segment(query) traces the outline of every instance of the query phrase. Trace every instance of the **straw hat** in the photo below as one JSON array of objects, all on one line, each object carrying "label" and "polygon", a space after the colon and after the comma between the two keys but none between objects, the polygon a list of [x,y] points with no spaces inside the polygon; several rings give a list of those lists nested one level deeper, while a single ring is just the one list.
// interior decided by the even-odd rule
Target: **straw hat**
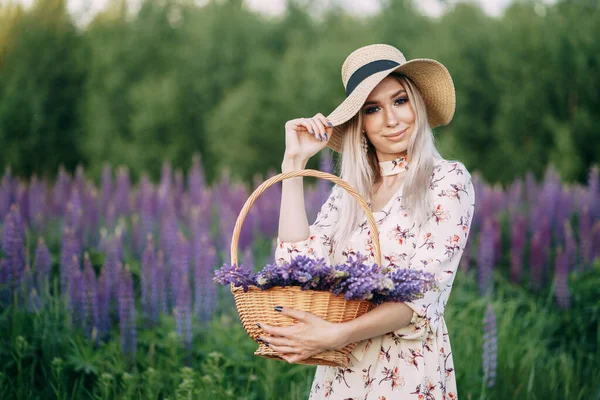
[{"label": "straw hat", "polygon": [[354,51],[347,57],[342,66],[342,79],[347,95],[346,99],[333,111],[327,117],[334,127],[333,132],[328,142],[328,146],[337,152],[341,152],[344,128],[343,124],[352,118],[361,108],[372,90],[388,75],[393,72],[398,72],[410,78],[416,85],[425,103],[431,128],[448,124],[452,119],[455,109],[455,93],[452,79],[446,67],[437,61],[430,59],[415,59],[407,61],[402,53],[395,47],[384,44],[375,44],[362,47]]}]

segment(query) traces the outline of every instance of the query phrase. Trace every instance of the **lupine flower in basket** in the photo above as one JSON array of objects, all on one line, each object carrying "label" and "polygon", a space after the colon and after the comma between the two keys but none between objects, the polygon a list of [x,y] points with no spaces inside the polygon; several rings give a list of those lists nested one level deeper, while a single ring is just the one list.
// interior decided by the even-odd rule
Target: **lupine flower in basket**
[{"label": "lupine flower in basket", "polygon": [[368,300],[376,304],[380,304],[385,301],[409,301],[422,297],[424,292],[433,288],[435,283],[433,274],[427,273],[419,270],[405,269],[386,270],[375,264],[368,263],[367,258],[359,253],[354,257],[350,257],[347,262],[333,266],[327,265],[323,258],[315,259],[302,255],[297,256],[288,263],[282,265],[268,264],[259,273],[254,273],[242,265],[238,267],[226,264],[219,270],[215,271],[215,282],[225,285],[232,284],[236,287],[243,287],[246,293],[250,286],[256,286],[262,290],[267,290],[274,287],[298,286],[303,290],[328,291],[337,296],[343,293],[345,300]]},{"label": "lupine flower in basket", "polygon": [[256,285],[255,274],[250,270],[241,265],[242,266],[231,265],[224,263],[221,269],[215,271],[214,281],[222,285],[227,285],[232,284],[236,287],[243,287],[245,292],[247,292],[250,285]]}]

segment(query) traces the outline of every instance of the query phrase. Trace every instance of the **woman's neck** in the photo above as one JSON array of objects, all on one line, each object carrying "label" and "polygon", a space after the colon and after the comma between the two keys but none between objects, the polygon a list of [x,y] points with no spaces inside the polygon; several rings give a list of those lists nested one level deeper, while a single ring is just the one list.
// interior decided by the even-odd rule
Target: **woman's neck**
[{"label": "woman's neck", "polygon": [[380,179],[377,183],[381,183],[381,186],[389,188],[395,187],[404,180],[409,167],[407,159],[405,155],[403,156],[401,155],[386,161],[379,161],[380,171]]}]

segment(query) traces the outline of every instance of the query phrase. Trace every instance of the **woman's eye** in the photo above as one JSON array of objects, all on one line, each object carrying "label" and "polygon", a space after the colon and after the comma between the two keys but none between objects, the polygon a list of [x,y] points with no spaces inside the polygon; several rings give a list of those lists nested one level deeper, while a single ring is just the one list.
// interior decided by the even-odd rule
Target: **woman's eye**
[{"label": "woman's eye", "polygon": [[395,103],[398,104],[403,104],[407,102],[408,100],[408,98],[400,97],[402,98],[398,98]]},{"label": "woman's eye", "polygon": [[369,114],[374,112],[376,111],[378,107],[373,106],[375,107],[370,107],[364,110],[365,114]]}]

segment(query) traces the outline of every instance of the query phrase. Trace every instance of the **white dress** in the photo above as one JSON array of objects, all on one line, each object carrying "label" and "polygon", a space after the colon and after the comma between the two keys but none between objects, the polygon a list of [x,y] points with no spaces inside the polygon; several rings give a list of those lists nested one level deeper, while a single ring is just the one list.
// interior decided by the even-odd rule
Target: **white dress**
[{"label": "white dress", "polygon": [[[475,196],[470,174],[460,162],[437,160],[429,185],[432,207],[427,222],[421,226],[412,221],[410,211],[401,208],[401,186],[381,210],[373,214],[378,228],[384,266],[421,269],[435,274],[439,289],[426,292],[422,299],[405,303],[415,312],[409,325],[390,333],[359,342],[351,354],[349,368],[318,366],[311,388],[310,399],[354,399],[367,400],[400,399],[436,400],[457,399],[457,389],[449,336],[443,314],[449,297],[456,272],[468,236],[473,215]],[[297,242],[282,242],[278,237],[275,258],[276,263],[281,264],[300,254],[325,259],[334,264],[345,262],[349,256],[359,252],[365,255],[370,254],[371,261],[376,263],[366,217],[355,231],[348,245],[343,249],[332,249],[331,237],[339,216],[338,207],[343,189],[336,185],[318,214],[315,223],[310,226],[310,238]]]}]

